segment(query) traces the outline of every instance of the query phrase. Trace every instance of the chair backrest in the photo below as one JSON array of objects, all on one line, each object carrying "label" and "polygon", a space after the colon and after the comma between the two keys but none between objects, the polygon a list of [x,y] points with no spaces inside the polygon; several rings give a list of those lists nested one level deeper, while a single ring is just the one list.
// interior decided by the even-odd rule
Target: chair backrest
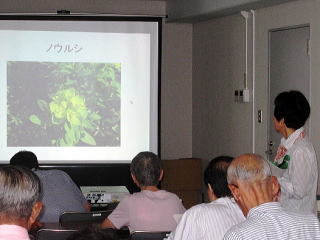
[{"label": "chair backrest", "polygon": [[101,222],[108,217],[108,215],[113,211],[109,210],[111,211],[104,211],[84,212],[65,212],[60,215],[59,221],[61,225],[70,223],[84,222],[93,223],[97,223]]},{"label": "chair backrest", "polygon": [[135,231],[131,233],[131,235],[130,239],[133,240],[162,240],[167,237],[170,232],[168,231],[160,232],[162,231]]},{"label": "chair backrest", "polygon": [[69,236],[75,232],[77,231],[75,230],[63,230],[45,229],[40,229],[39,231],[38,229],[36,236],[36,240],[66,240]]}]

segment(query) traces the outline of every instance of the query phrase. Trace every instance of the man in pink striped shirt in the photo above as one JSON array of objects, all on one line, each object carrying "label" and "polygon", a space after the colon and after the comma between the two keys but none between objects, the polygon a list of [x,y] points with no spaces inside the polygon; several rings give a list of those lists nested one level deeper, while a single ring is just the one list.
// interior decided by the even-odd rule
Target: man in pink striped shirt
[{"label": "man in pink striped shirt", "polygon": [[0,167],[0,240],[29,240],[28,230],[35,221],[41,210],[42,204],[39,200],[41,187],[39,178],[30,170],[25,168],[14,166],[7,166],[3,167]]}]

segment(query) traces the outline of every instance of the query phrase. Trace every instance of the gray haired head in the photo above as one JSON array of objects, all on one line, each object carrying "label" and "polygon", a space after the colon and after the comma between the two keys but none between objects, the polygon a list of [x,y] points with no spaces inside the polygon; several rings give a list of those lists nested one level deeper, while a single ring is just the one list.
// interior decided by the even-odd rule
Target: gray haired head
[{"label": "gray haired head", "polygon": [[13,217],[19,219],[27,219],[30,217],[34,204],[39,201],[41,189],[40,181],[37,175],[30,170],[26,168],[17,166],[5,166],[0,168],[0,214],[3,216]]},{"label": "gray haired head", "polygon": [[232,184],[239,180],[242,181],[250,181],[263,180],[271,176],[271,172],[269,164],[259,155],[255,154],[245,154],[240,156],[233,160],[228,169],[227,174],[227,178],[228,184]]},{"label": "gray haired head", "polygon": [[160,177],[162,169],[161,161],[156,154],[155,154],[151,152],[141,152],[135,156],[131,163],[130,170],[132,174],[136,178],[140,185],[141,186],[157,186],[160,180]]}]

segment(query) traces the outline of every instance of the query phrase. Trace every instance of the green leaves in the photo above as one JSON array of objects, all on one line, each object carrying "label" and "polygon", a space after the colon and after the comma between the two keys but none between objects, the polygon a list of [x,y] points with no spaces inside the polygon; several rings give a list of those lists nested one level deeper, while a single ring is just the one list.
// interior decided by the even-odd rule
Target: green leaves
[{"label": "green leaves", "polygon": [[100,115],[94,112],[90,113],[86,106],[84,97],[78,94],[74,88],[67,88],[69,89],[59,90],[53,97],[52,95],[52,100],[49,105],[49,108],[52,114],[52,123],[59,125],[64,123],[64,127],[65,133],[64,137],[58,140],[57,144],[61,146],[75,146],[80,140],[84,143],[91,145],[96,145],[96,141],[92,135],[83,128],[93,131],[97,129],[95,122],[100,121],[101,117]]},{"label": "green leaves", "polygon": [[89,118],[94,121],[102,119],[101,118],[101,116],[100,115],[96,113],[92,113]]},{"label": "green leaves", "polygon": [[[66,121],[64,125],[65,133],[65,142],[70,146],[72,146],[79,141],[79,136],[77,139],[75,132],[75,131],[79,131],[79,129],[75,127],[69,127],[67,122]],[[80,134],[79,135],[80,137]]]},{"label": "green leaves", "polygon": [[61,146],[82,146],[86,145],[95,146],[118,146],[120,143],[120,108],[121,104],[120,100],[121,88],[121,63],[74,63],[61,62],[57,63],[43,63],[50,72],[49,76],[53,81],[49,82],[47,96],[41,95],[41,99],[36,99],[38,110],[35,115],[31,115],[29,119],[34,125],[40,127],[43,134],[49,133],[48,140],[48,145]]},{"label": "green leaves", "polygon": [[33,123],[37,125],[41,126],[41,121],[38,116],[34,115],[30,115],[29,120]]},{"label": "green leaves", "polygon": [[96,145],[96,141],[95,140],[88,132],[84,130],[83,133],[83,138],[82,136],[81,141],[90,145]]},{"label": "green leaves", "polygon": [[47,102],[41,99],[39,99],[38,98],[37,103],[39,107],[42,111],[46,111],[49,110]]},{"label": "green leaves", "polygon": [[55,118],[52,122],[59,125],[60,121],[56,119],[65,119],[72,125],[81,126],[84,119],[86,119],[88,112],[87,108],[85,104],[85,100],[83,96],[78,95],[78,94],[74,88],[69,88],[64,90],[60,90],[52,97],[52,101],[50,102],[49,107],[51,112]]}]

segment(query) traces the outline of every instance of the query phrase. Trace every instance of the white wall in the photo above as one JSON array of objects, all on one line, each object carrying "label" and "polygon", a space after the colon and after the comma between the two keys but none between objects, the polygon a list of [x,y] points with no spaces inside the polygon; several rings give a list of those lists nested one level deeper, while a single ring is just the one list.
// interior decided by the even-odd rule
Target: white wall
[{"label": "white wall", "polygon": [[[218,155],[225,154],[235,156],[252,150],[252,101],[249,103],[234,103],[234,89],[243,88],[243,74],[245,70],[245,23],[244,18],[239,14],[194,24],[193,33],[193,156],[202,158],[206,160],[210,159]],[[249,81],[249,89],[252,89],[252,82]]]},{"label": "white wall", "polygon": [[188,21],[192,22],[212,18],[212,17],[223,16],[233,14],[242,10],[246,10],[255,9],[291,1],[294,0],[182,0],[168,0],[167,3],[167,11],[168,17],[170,21]]},{"label": "white wall", "polygon": [[177,158],[192,157],[192,24],[165,24],[163,31],[163,38],[162,85],[162,103],[161,121],[162,123],[161,136],[162,159],[172,159]]}]

